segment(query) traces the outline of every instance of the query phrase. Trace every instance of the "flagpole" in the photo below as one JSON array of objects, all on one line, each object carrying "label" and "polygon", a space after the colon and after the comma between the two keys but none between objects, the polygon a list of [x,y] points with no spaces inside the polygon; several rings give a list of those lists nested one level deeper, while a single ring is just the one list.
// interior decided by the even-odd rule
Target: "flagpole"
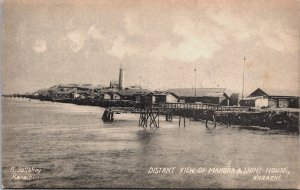
[{"label": "flagpole", "polygon": [[244,70],[245,60],[246,60],[244,56],[243,69],[243,77],[242,90],[242,101],[244,97]]},{"label": "flagpole", "polygon": [[195,100],[194,100],[196,104],[196,70],[197,71],[195,67],[194,71],[195,72],[194,81],[194,98]]}]

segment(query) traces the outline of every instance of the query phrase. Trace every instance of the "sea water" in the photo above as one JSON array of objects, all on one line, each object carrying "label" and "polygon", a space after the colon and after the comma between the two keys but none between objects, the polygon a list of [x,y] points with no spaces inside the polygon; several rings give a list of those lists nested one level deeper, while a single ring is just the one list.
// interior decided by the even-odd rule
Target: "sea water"
[{"label": "sea water", "polygon": [[230,127],[219,125],[214,129],[206,129],[204,122],[186,121],[186,127],[178,126],[178,118],[174,117],[172,122],[166,120],[161,116],[159,129],[142,128],[138,126],[139,114],[115,114],[115,120],[111,123],[104,123],[101,119],[104,109],[97,107],[58,103],[35,100],[7,98],[2,100],[2,165],[3,187],[16,188],[118,188],[122,187],[133,188],[137,187],[188,188],[299,188],[299,135],[277,131],[244,129],[238,126]]}]

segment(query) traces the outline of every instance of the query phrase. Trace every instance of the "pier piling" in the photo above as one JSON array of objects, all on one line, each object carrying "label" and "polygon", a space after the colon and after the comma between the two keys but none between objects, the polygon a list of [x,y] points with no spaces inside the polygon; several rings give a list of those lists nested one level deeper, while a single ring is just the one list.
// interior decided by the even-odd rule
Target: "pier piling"
[{"label": "pier piling", "polygon": [[179,116],[179,126],[181,126],[181,116]]}]

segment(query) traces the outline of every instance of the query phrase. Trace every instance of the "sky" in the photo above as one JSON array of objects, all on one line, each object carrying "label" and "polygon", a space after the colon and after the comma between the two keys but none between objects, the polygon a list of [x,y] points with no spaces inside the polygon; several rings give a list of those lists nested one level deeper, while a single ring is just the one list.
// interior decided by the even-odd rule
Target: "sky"
[{"label": "sky", "polygon": [[244,87],[246,96],[257,88],[283,90],[294,94],[299,92],[300,56],[299,58],[300,1],[280,0],[187,0],[183,1],[175,0],[50,0],[4,0],[3,4],[2,35],[2,93],[16,93],[33,92],[38,89],[47,88],[57,84],[80,83],[86,83],[108,85],[111,80],[118,80],[118,70],[122,64],[125,69],[125,86],[140,85],[144,88],[153,89],[159,89],[205,87],[209,88],[222,87],[241,93],[242,89],[244,71]]}]

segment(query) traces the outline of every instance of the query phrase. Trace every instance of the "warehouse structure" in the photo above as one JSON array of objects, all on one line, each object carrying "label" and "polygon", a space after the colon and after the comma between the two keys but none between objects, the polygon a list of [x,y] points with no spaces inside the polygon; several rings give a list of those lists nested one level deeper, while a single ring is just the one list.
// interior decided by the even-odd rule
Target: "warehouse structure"
[{"label": "warehouse structure", "polygon": [[261,108],[265,107],[278,108],[299,108],[299,94],[295,94],[287,93],[286,91],[270,90],[262,90],[261,88],[257,88],[256,90],[252,92],[249,96],[240,101],[240,105],[243,106],[256,107]]},{"label": "warehouse structure", "polygon": [[179,97],[180,101],[180,102],[191,103],[196,103],[194,102],[203,103],[207,103],[223,105],[227,106],[238,105],[238,96],[239,94],[225,88],[198,88],[194,89],[190,88],[178,88],[174,89],[169,89],[168,92],[170,92],[174,94]]}]

